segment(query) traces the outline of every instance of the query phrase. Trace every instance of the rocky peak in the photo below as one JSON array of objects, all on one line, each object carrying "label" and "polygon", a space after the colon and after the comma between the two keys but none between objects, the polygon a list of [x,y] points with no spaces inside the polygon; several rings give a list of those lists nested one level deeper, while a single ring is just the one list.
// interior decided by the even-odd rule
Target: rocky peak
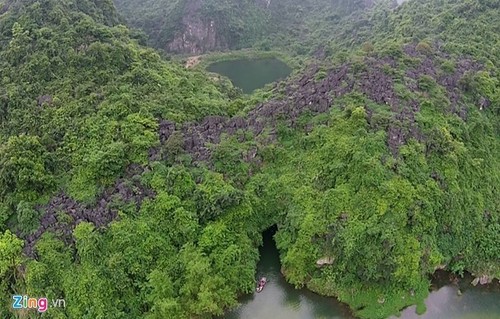
[{"label": "rocky peak", "polygon": [[175,34],[174,38],[167,46],[168,51],[177,53],[198,54],[217,49],[226,49],[227,45],[222,35],[218,32],[215,20],[210,17],[203,17],[201,13],[202,6],[203,4],[201,0],[189,0],[185,2],[182,18],[180,31]]},{"label": "rocky peak", "polygon": [[[199,54],[209,51],[230,49],[243,35],[249,23],[244,17],[245,13],[257,9],[263,11],[268,10],[272,0],[257,0],[249,1],[233,0],[225,2],[196,0],[184,0],[180,23],[180,28],[174,35],[173,39],[166,44],[166,50],[174,53]],[[241,13],[241,15],[236,16],[234,12]]]}]

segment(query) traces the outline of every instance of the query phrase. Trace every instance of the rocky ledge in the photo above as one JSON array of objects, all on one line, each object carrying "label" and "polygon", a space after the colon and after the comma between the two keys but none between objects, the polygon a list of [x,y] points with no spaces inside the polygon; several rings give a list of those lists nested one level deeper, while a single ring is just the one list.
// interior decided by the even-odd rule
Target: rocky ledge
[{"label": "rocky ledge", "polygon": [[[425,89],[417,84],[418,80],[425,76],[430,78],[445,90],[450,102],[446,112],[458,114],[465,122],[467,111],[460,91],[460,81],[467,73],[476,72],[481,69],[481,65],[467,58],[457,59],[454,72],[445,74],[438,72],[437,58],[449,58],[444,52],[434,52],[434,59],[427,54],[419,53],[415,45],[409,45],[404,48],[404,55],[419,62],[407,68],[404,76],[394,75],[400,60],[390,57],[366,57],[361,68],[351,63],[329,68],[315,64],[310,66],[304,71],[302,76],[276,85],[274,89],[284,96],[258,105],[244,117],[234,117],[210,116],[199,122],[179,124],[165,119],[159,119],[159,133],[160,146],[150,150],[148,159],[152,162],[166,159],[170,143],[174,138],[178,139],[183,152],[190,155],[195,164],[200,162],[211,163],[213,145],[219,144],[223,135],[233,136],[239,132],[249,132],[263,141],[269,143],[276,141],[278,124],[283,123],[295,129],[310,130],[310,126],[300,127],[297,120],[305,113],[316,114],[329,112],[337,100],[352,92],[360,92],[369,100],[375,103],[388,106],[393,113],[389,123],[380,124],[372,120],[373,111],[367,102],[365,106],[368,121],[374,130],[383,129],[387,130],[387,146],[396,158],[399,154],[399,148],[413,138],[425,143],[426,137],[420,130],[416,121],[416,116],[422,107],[417,99],[406,100],[397,94],[394,87],[396,81],[403,83],[410,92],[426,95]],[[155,196],[153,191],[145,188],[137,181],[130,184],[130,180],[133,176],[142,174],[148,168],[131,165],[124,176],[102,194],[94,205],[90,206],[79,203],[62,193],[52,198],[48,204],[38,208],[43,214],[40,227],[34,234],[22,237],[26,240],[25,251],[30,256],[34,255],[33,246],[45,231],[54,231],[62,236],[68,243],[72,242],[72,230],[81,221],[91,222],[97,227],[104,227],[117,217],[117,211],[112,208],[113,201],[119,199],[127,203],[135,203],[139,207],[144,198]],[[244,160],[259,164],[262,160],[259,149],[255,148],[242,155]],[[479,108],[487,107],[489,101],[482,96],[477,102]],[[60,220],[59,213],[68,214],[69,221]]]}]

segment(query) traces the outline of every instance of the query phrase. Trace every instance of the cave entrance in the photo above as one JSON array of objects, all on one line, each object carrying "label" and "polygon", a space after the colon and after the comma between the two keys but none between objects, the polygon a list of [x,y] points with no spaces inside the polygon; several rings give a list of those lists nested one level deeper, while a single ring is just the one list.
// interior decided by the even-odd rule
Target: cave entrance
[{"label": "cave entrance", "polygon": [[263,244],[259,248],[260,257],[259,262],[257,266],[257,275],[260,276],[273,277],[280,276],[280,272],[281,266],[280,261],[279,254],[274,237],[278,229],[276,224],[268,228],[262,233],[263,239]]}]

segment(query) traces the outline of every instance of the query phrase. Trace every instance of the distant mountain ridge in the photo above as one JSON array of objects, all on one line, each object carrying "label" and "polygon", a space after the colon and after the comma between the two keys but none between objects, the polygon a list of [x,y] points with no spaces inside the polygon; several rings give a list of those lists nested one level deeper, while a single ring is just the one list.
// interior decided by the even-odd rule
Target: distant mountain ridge
[{"label": "distant mountain ridge", "polygon": [[[67,10],[81,11],[80,12],[88,15],[96,20],[96,22],[100,22],[109,25],[113,25],[119,22],[118,16],[112,0],[73,0],[67,1],[63,0],[58,3]],[[22,13],[17,10],[22,10],[28,6],[37,3],[39,3],[42,8],[48,8],[47,5],[52,6],[51,2],[44,0],[4,0],[0,2],[0,12],[4,13],[8,10],[13,11],[12,14],[18,14]]]},{"label": "distant mountain ridge", "polygon": [[269,15],[267,11],[267,1],[257,0],[248,1],[234,0],[223,2],[212,0],[205,1],[201,0],[148,0],[143,2],[134,0],[114,0],[118,10],[132,26],[142,29],[150,38],[150,43],[154,46],[165,51],[175,53],[199,54],[209,51],[222,50],[237,46],[246,38],[261,35],[263,28],[269,20]]},{"label": "distant mountain ridge", "polygon": [[[246,97],[224,79],[215,79],[202,70],[188,70],[179,62],[163,59],[157,51],[140,45],[115,11],[110,1],[44,0],[8,0],[0,20],[0,295],[8,296],[21,292],[67,300],[67,308],[53,308],[42,316],[48,319],[73,318],[130,319],[209,318],[237,305],[240,295],[253,292],[263,230],[277,225],[275,239],[287,282],[345,301],[360,318],[384,319],[415,303],[421,311],[429,289],[429,275],[442,268],[457,276],[470,271],[481,284],[500,277],[500,64],[500,2],[493,0],[414,0],[395,8],[391,0],[350,15],[326,11],[306,0],[291,7],[274,0],[268,8],[283,15],[274,15],[277,35],[261,41],[282,48],[290,44],[305,57],[320,44],[325,50],[286,81]],[[246,26],[231,13],[227,30],[241,35]],[[17,318],[7,299],[0,301],[0,318]],[[204,10],[218,11],[217,17],[226,17],[232,6],[213,4]],[[282,37],[281,28],[288,28],[290,37]]]},{"label": "distant mountain ridge", "polygon": [[252,46],[271,37],[281,34],[287,35],[297,33],[303,26],[303,21],[309,18],[314,20],[317,14],[324,14],[328,12],[342,16],[349,14],[357,10],[370,7],[374,4],[374,0],[338,0],[330,1],[322,0],[314,1],[308,0],[304,1],[292,0],[277,1],[273,0],[232,0],[228,1],[206,0],[114,0],[118,10],[130,25],[142,29],[150,38],[150,42],[153,46],[171,53],[198,54],[216,50],[235,49]]}]

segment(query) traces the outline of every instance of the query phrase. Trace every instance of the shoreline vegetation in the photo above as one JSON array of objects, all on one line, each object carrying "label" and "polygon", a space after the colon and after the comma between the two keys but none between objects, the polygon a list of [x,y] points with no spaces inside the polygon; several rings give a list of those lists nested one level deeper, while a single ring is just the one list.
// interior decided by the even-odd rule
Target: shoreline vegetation
[{"label": "shoreline vegetation", "polygon": [[292,58],[288,53],[277,51],[261,51],[253,49],[244,49],[242,50],[220,52],[211,52],[201,55],[188,56],[180,55],[173,58],[184,64],[186,68],[193,68],[206,69],[211,64],[219,62],[245,59],[249,60],[271,58],[275,58],[280,60],[287,64],[295,72],[307,65],[310,58],[303,57],[297,58],[298,57]]},{"label": "shoreline vegetation", "polygon": [[[293,285],[336,296],[362,318],[383,319],[414,303],[420,313],[429,290],[429,275],[444,266],[459,277],[468,271],[477,275],[479,283],[500,277],[500,119],[500,50],[494,50],[499,42],[500,9],[497,1],[477,0],[408,1],[395,9],[393,1],[382,1],[371,9],[346,7],[344,15],[337,14],[338,6],[355,2],[346,1],[293,0],[276,3],[277,32],[251,49],[184,57],[176,55],[163,58],[157,50],[141,45],[137,34],[125,27],[111,0],[9,0],[0,2],[0,138],[0,295],[10,296],[20,291],[55,299],[64,297],[69,307],[46,312],[47,319],[67,318],[209,318],[237,305],[237,296],[255,290],[255,274],[263,230],[277,224],[275,239],[286,278]],[[294,70],[288,79],[247,96],[221,76],[215,79],[204,69],[211,63],[233,59],[279,58]],[[257,6],[245,20],[233,15],[233,1],[206,1],[203,10],[216,14],[232,28],[226,32],[240,40],[269,16]],[[196,10],[198,2],[180,0],[169,3],[167,16],[183,16],[184,8]],[[135,17],[149,19],[151,7],[163,14],[163,0],[149,0]],[[158,43],[167,43],[176,29],[169,19]],[[319,269],[316,261],[325,256],[335,257]],[[0,301],[0,309],[11,309],[8,300]],[[137,5],[139,0],[119,0]]]}]

